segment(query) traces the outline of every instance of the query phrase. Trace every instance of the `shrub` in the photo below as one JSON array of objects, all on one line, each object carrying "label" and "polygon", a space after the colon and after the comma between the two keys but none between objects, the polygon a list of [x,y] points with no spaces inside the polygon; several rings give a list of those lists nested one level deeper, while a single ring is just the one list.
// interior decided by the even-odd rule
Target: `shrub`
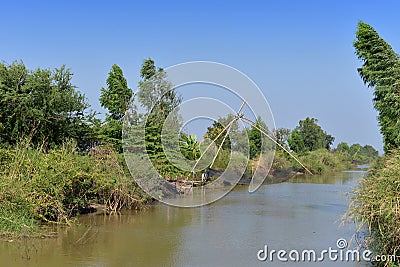
[{"label": "shrub", "polygon": [[125,166],[122,157],[109,148],[98,148],[94,154],[80,154],[76,152],[74,143],[67,143],[61,148],[45,152],[40,149],[31,148],[28,144],[22,144],[12,150],[0,150],[1,177],[0,182],[0,200],[2,204],[0,210],[0,232],[4,234],[16,232],[21,233],[27,233],[37,230],[37,223],[45,222],[70,223],[71,216],[87,211],[94,204],[102,204],[107,211],[116,211],[124,207],[136,207],[148,198],[136,185]]},{"label": "shrub", "polygon": [[[384,255],[397,255],[397,264],[400,264],[399,257],[400,259],[400,151],[396,150],[391,153],[384,156],[372,166],[367,176],[360,181],[359,186],[354,192],[353,199],[350,206],[349,213],[350,218],[360,221],[362,226],[366,225],[371,235],[365,241],[366,245],[371,247],[377,253]],[[389,266],[396,263],[382,262],[381,266]]]},{"label": "shrub", "polygon": [[[303,164],[309,168],[312,173],[316,174],[320,174],[326,172],[330,172],[347,169],[351,167],[350,161],[341,153],[334,153],[329,151],[325,149],[321,149],[309,152],[299,157],[299,159]],[[294,163],[296,167],[301,168],[295,161]]]}]

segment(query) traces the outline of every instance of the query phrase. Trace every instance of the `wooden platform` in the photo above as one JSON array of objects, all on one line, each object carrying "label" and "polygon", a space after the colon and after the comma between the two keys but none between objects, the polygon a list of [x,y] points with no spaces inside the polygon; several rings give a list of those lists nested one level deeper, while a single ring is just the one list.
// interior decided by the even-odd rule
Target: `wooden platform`
[{"label": "wooden platform", "polygon": [[175,185],[176,189],[182,194],[187,194],[192,192],[193,187],[197,186],[201,186],[205,185],[206,182],[204,182],[196,180],[175,179],[169,179],[167,181]]}]

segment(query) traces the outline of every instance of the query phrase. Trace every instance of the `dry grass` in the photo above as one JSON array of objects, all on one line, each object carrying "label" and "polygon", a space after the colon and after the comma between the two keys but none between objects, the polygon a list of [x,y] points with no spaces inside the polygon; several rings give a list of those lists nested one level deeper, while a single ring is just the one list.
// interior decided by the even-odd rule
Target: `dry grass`
[{"label": "dry grass", "polygon": [[75,151],[75,144],[67,143],[60,149],[47,151],[31,148],[27,142],[12,150],[0,149],[0,203],[0,235],[7,236],[14,234],[23,235],[35,234],[41,229],[37,226],[43,222],[70,224],[74,215],[90,211],[90,207],[94,204],[101,206],[108,212],[114,212],[125,207],[130,208],[139,206],[147,197],[137,186],[126,169],[122,157],[111,149],[99,149],[96,155],[80,154]]},{"label": "dry grass", "polygon": [[393,151],[376,162],[370,170],[368,175],[360,181],[359,187],[354,192],[354,196],[349,209],[349,217],[359,222],[361,226],[366,226],[370,234],[364,241],[366,246],[373,250],[375,253],[385,255],[396,255],[398,259],[396,263],[390,262],[379,263],[383,266],[398,266],[400,257],[400,151]]}]

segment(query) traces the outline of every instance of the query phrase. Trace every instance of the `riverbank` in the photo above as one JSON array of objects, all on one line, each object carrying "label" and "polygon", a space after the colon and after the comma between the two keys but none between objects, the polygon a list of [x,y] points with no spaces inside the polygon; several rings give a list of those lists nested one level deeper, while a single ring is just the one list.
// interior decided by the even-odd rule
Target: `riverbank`
[{"label": "riverbank", "polygon": [[[101,210],[110,213],[117,211],[123,208],[140,209],[144,203],[149,203],[152,199],[140,189],[132,178],[125,164],[123,155],[117,153],[111,148],[97,148],[90,153],[80,153],[76,151],[76,143],[64,143],[60,148],[46,151],[40,148],[32,148],[28,143],[22,143],[12,149],[0,149],[1,178],[0,183],[0,200],[3,204],[0,208],[0,236],[7,237],[46,235],[46,229],[40,226],[55,224],[72,225],[77,215]],[[299,156],[300,160],[310,168],[314,174],[328,173],[351,168],[351,162],[344,154],[325,150],[317,150]],[[283,182],[297,175],[304,174],[304,170],[282,151],[277,150],[272,167],[266,179],[266,183],[270,184]],[[257,161],[251,160],[241,183],[246,185],[251,179],[251,168]],[[222,171],[216,171],[215,176]]]},{"label": "riverbank", "polygon": [[76,152],[74,143],[65,143],[61,148],[47,151],[32,148],[26,143],[20,145],[13,149],[0,149],[0,168],[1,173],[0,186],[0,200],[2,204],[0,208],[0,233],[1,237],[31,236],[40,235],[47,231],[41,225],[61,224],[68,225],[73,223],[75,215],[94,211],[95,205],[100,206],[109,212],[114,212],[122,208],[138,208],[150,199],[133,181],[123,163],[123,157],[109,148],[98,149],[94,154],[83,154]]},{"label": "riverbank", "polygon": [[[329,151],[325,149],[318,150],[307,152],[299,156],[299,160],[315,175],[328,174],[351,169],[355,169],[361,163],[368,163],[366,162],[359,162],[353,161],[351,157],[345,153]],[[294,177],[302,175],[309,175],[303,167],[301,166],[292,158],[283,151],[277,150],[271,168],[266,176],[264,184],[272,184],[285,182]],[[258,158],[251,160],[250,159],[248,164],[247,169],[238,184],[247,185],[251,182],[252,177],[252,173],[258,163]],[[211,172],[212,176],[212,180],[216,179],[223,171],[221,170],[214,170]],[[375,160],[371,158],[370,161]]]},{"label": "riverbank", "polygon": [[392,262],[382,262],[377,265],[382,266],[400,266],[400,151],[396,150],[386,154],[374,164],[371,167],[368,174],[360,182],[358,187],[354,192],[353,200],[350,206],[349,213],[350,218],[356,221],[368,230],[370,235],[365,238],[364,245],[372,248],[377,255],[396,255],[396,261]]},{"label": "riverbank", "polygon": [[[320,251],[331,248],[336,249],[336,243],[339,238],[344,238],[349,242],[355,230],[353,222],[339,228],[340,218],[346,210],[349,203],[345,193],[350,192],[356,182],[364,174],[360,172],[339,172],[325,175],[299,176],[286,182],[261,187],[255,192],[249,195],[248,186],[237,186],[226,196],[212,204],[197,208],[179,208],[161,204],[152,205],[142,211],[122,210],[118,216],[109,216],[102,214],[90,214],[78,217],[78,222],[71,227],[59,229],[58,234],[55,238],[35,238],[14,242],[0,242],[0,262],[5,266],[51,267],[56,266],[281,266],[275,254],[274,261],[259,262],[256,253],[266,245],[271,249],[303,250],[305,248]],[[366,262],[330,262],[326,253],[325,261],[319,264],[323,266],[368,267]],[[314,263],[299,261],[285,264],[307,267],[315,265]]]}]

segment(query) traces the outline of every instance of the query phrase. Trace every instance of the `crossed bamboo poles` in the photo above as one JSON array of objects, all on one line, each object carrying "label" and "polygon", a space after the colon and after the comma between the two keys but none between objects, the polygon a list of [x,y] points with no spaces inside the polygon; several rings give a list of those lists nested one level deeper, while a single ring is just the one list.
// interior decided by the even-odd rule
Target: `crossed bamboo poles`
[{"label": "crossed bamboo poles", "polygon": [[212,166],[216,160],[217,156],[221,149],[223,144],[230,132],[232,125],[239,120],[257,129],[287,153],[294,159],[311,175],[313,174],[297,157],[281,144],[274,139],[273,137],[268,134],[268,130],[264,129],[256,124],[255,122],[249,119],[245,118],[243,113],[240,113],[245,105],[246,101],[245,99],[236,114],[233,120],[230,121],[224,128],[205,149],[200,156],[196,161],[192,169],[192,173],[193,172],[201,159],[208,150],[217,139],[226,131],[226,133],[214,157],[210,166]]}]

